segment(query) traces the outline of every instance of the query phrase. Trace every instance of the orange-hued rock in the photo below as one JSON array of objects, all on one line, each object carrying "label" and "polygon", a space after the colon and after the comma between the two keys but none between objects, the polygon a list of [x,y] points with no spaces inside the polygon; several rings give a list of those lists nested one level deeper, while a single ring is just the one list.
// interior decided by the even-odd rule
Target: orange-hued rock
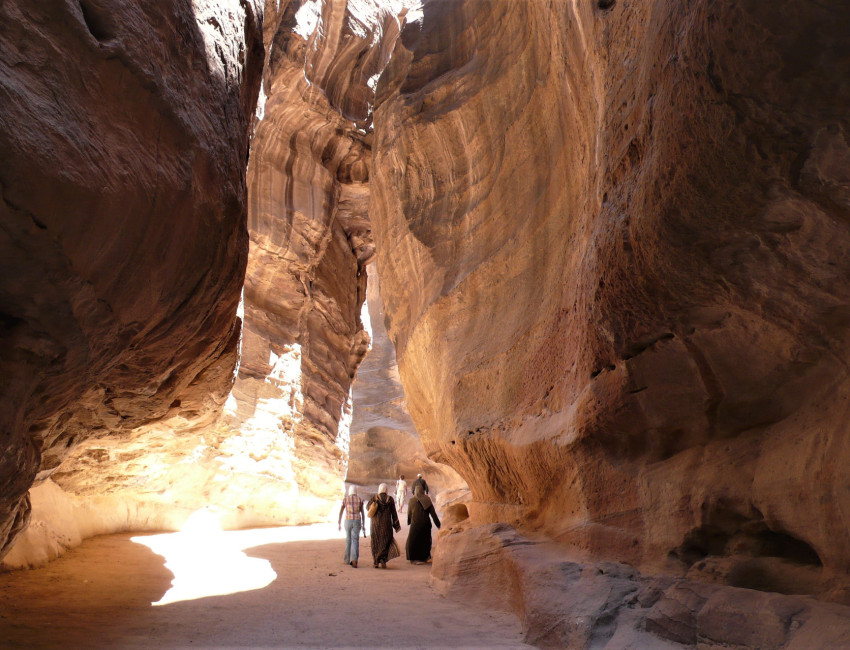
[{"label": "orange-hued rock", "polygon": [[[87,44],[109,62],[121,51],[125,67],[150,66],[159,84],[141,106],[138,93],[127,98],[130,108],[103,107],[128,114],[114,129],[135,146],[109,141],[101,145],[125,183],[101,212],[111,222],[92,225],[81,248],[107,281],[106,266],[134,265],[119,288],[122,300],[160,298],[161,304],[145,304],[132,327],[143,327],[143,316],[164,330],[151,340],[103,332],[117,357],[80,361],[90,371],[68,378],[69,390],[89,380],[95,387],[75,402],[58,404],[61,424],[44,444],[40,479],[50,476],[67,493],[68,510],[80,511],[82,536],[116,530],[178,528],[196,510],[210,507],[226,527],[324,521],[340,495],[347,462],[350,382],[369,342],[358,317],[366,285],[364,265],[374,254],[368,218],[369,147],[366,136],[375,76],[387,58],[372,42],[385,26],[397,30],[396,17],[367,2],[348,9],[345,1],[303,6],[272,2],[260,7],[223,2],[194,5],[194,10],[162,9],[180,18],[163,28],[157,15],[139,17],[138,39],[154,35],[164,43],[162,59],[142,64],[140,45],[130,33]],[[81,27],[106,28],[98,19],[120,26],[127,10],[85,2]],[[240,318],[235,317],[246,263],[245,192],[248,126],[253,119],[253,143],[247,172],[250,245]],[[37,453],[17,464],[16,508],[38,467]],[[100,93],[124,95],[130,75],[94,84]],[[96,375],[95,361],[120,372],[121,391]],[[43,548],[18,549],[15,562],[26,564],[43,557]],[[150,204],[144,172],[149,173],[153,203],[134,214],[133,192]],[[58,521],[52,537],[71,540],[81,537]],[[140,236],[113,250],[98,241]],[[188,83],[177,80],[201,66],[209,72]],[[91,133],[108,114],[92,112]],[[157,146],[159,122],[172,129]],[[37,521],[50,529],[50,513],[37,513]],[[180,284],[158,290],[158,277]],[[125,157],[140,171],[120,170]],[[191,20],[199,36],[180,31]],[[181,47],[189,52],[178,62],[171,55]],[[43,303],[66,299],[60,289]],[[157,111],[173,116],[171,122],[154,119]],[[101,423],[98,409],[117,415]],[[137,257],[117,258],[134,245]],[[174,255],[168,258],[160,245],[163,238]],[[121,205],[123,221],[117,222],[112,211]],[[184,158],[194,164],[178,176]],[[31,287],[30,279],[18,277],[21,287]],[[73,130],[73,124],[61,122],[55,128]],[[58,29],[56,38],[76,38]],[[33,174],[32,186],[47,182]],[[75,60],[68,44],[67,61]]]},{"label": "orange-hued rock", "polygon": [[778,586],[788,562],[800,568],[808,592],[847,602],[850,538],[844,512],[850,511],[847,361],[850,341],[850,196],[848,192],[850,69],[850,9],[836,4],[661,2],[430,2],[417,19],[409,17],[378,87],[374,123],[371,214],[385,312],[412,418],[433,458],[457,469],[472,489],[471,517],[476,522],[505,521],[568,544],[587,558],[628,561],[645,569],[765,589]]},{"label": "orange-hued rock", "polygon": [[218,413],[230,389],[241,329],[236,313],[247,257],[245,159],[262,66],[261,10],[252,2],[137,3],[90,0],[74,3],[9,1],[0,5],[0,193],[0,311],[0,364],[3,374],[0,401],[0,556],[24,526],[29,516],[27,491],[35,479],[49,476],[82,442],[99,438],[114,440],[150,423],[171,419],[210,423]]},{"label": "orange-hued rock", "polygon": [[348,460],[351,382],[370,342],[359,316],[366,292],[366,265],[375,253],[368,219],[370,150],[365,129],[369,125],[373,92],[370,82],[385,62],[380,49],[372,47],[386,26],[395,26],[394,16],[378,12],[376,3],[359,3],[349,8],[344,0],[304,5],[267,3],[264,29],[267,45],[267,63],[248,173],[251,246],[244,295],[245,320],[241,362],[233,393],[235,409],[226,419],[228,439],[264,438],[283,463],[292,467],[278,489],[290,493],[286,510],[306,521],[323,521],[342,496]]},{"label": "orange-hued rock", "polygon": [[[264,8],[198,3],[182,18],[196,20],[204,41],[178,31],[158,36],[174,50],[203,44],[210,75],[181,86],[187,97],[166,97],[124,111],[131,117],[144,116],[179,98],[180,118],[214,130],[191,141],[173,131],[159,150],[153,144],[156,134],[143,119],[120,125],[120,134],[139,144],[103,154],[122,161],[131,149],[146,164],[156,165],[156,153],[195,160],[201,177],[160,178],[153,169],[153,196],[176,184],[167,207],[239,209],[218,230],[207,229],[200,234],[220,262],[210,270],[194,230],[159,219],[162,230],[135,228],[146,239],[137,244],[136,284],[124,283],[125,299],[149,295],[150,276],[202,275],[180,310],[160,314],[169,304],[147,306],[146,318],[161,319],[168,336],[113,341],[119,360],[88,358],[80,367],[101,362],[121,371],[121,393],[102,381],[72,404],[59,403],[54,418],[60,423],[43,446],[43,459],[9,457],[15,488],[5,525],[18,531],[25,525],[25,491],[40,466],[39,481],[50,476],[67,494],[68,509],[80,512],[82,536],[125,529],[178,528],[195,510],[211,507],[225,527],[324,520],[340,495],[348,459],[351,380],[369,344],[358,315],[365,295],[365,265],[375,253],[368,219],[371,109],[374,85],[399,31],[396,13],[371,2],[340,1],[302,5],[269,1]],[[249,197],[247,211],[251,242],[239,319],[235,309],[245,262],[244,197],[247,127],[259,92],[247,178]],[[89,263],[114,254],[96,238],[114,239],[126,224],[114,220],[87,234]],[[84,21],[97,31],[118,20],[122,11],[86,1]],[[80,538],[60,521],[51,529],[49,511],[35,517],[57,540]],[[115,193],[143,193],[145,175],[126,173],[126,184]],[[157,65],[184,70],[165,53],[163,62],[150,64],[169,93],[173,82]],[[144,248],[167,236],[177,259]],[[208,341],[218,341],[224,321],[229,324],[213,363],[206,358]],[[44,549],[16,549],[16,563],[31,563]],[[69,390],[95,378],[80,372],[68,379]],[[260,22],[265,43],[265,70],[260,84]],[[221,96],[194,88],[203,82],[221,85]],[[211,157],[231,139],[231,160]],[[122,206],[132,220],[132,201],[116,198],[108,207]],[[134,41],[125,65],[137,66],[138,46]],[[103,423],[100,403],[119,411]],[[43,304],[66,299],[60,289]],[[181,374],[191,356],[193,374]],[[32,187],[48,181],[33,174]],[[23,442],[18,455],[34,451]],[[31,287],[30,279],[19,277],[21,287]],[[105,85],[101,92],[124,91]],[[144,367],[128,363],[138,356]]]},{"label": "orange-hued rock", "polygon": [[[421,471],[437,489],[444,530],[435,538],[433,576],[437,587],[521,613],[529,642],[565,647],[711,644],[741,647],[840,647],[850,640],[850,503],[848,410],[850,341],[850,8],[839,2],[429,0],[213,1],[139,7],[121,0],[84,0],[70,6],[9,0],[0,5],[0,371],[0,557],[17,535],[31,546],[8,554],[15,567],[37,563],[86,536],[115,529],[175,528],[202,506],[225,526],[316,521],[337,508],[344,478],[367,485]],[[386,334],[373,328],[373,357],[360,366],[371,340],[360,317],[369,277],[379,280]],[[26,492],[33,484],[34,527],[21,537],[31,510]]]},{"label": "orange-hued rock", "polygon": [[366,270],[368,279],[364,312],[368,314],[370,348],[358,370],[352,389],[352,402],[351,437],[346,481],[360,485],[395,484],[402,474],[410,488],[418,473],[422,474],[428,484],[431,495],[467,489],[465,483],[451,467],[430,460],[409,415],[395,357],[395,351],[387,335],[375,264],[370,264]]}]

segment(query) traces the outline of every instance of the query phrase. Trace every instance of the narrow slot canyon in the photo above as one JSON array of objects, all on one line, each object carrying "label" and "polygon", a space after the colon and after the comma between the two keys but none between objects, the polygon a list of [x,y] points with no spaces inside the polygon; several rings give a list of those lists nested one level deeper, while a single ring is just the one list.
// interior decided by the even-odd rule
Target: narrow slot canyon
[{"label": "narrow slot canyon", "polygon": [[[307,647],[850,648],[850,519],[850,416],[850,7],[836,0],[763,2],[589,0],[91,0],[7,0],[0,4],[0,557],[0,645],[12,647]],[[360,538],[360,569],[345,565],[337,516],[348,485],[365,500],[404,474],[409,484],[421,472],[442,522],[426,566],[405,560],[406,512],[401,514],[401,557],[373,571],[369,539]]]}]

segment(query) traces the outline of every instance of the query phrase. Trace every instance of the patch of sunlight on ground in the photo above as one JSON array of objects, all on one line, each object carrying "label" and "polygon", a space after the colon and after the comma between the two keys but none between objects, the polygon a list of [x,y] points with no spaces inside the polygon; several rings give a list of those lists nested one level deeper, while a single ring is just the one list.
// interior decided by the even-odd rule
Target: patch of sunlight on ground
[{"label": "patch of sunlight on ground", "polygon": [[174,575],[171,589],[158,601],[150,604],[157,606],[183,601],[261,589],[275,580],[277,575],[267,560],[248,557],[243,550],[273,543],[334,539],[341,537],[337,527],[331,523],[231,531],[222,531],[217,515],[205,508],[192,514],[180,532],[132,537],[130,541],[147,546],[155,553],[165,558],[165,565]]}]

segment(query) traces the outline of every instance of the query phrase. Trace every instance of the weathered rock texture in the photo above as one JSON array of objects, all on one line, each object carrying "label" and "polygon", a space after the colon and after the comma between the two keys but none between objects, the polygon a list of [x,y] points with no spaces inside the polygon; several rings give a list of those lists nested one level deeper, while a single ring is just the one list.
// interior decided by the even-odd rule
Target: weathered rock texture
[{"label": "weathered rock texture", "polygon": [[374,79],[387,60],[379,45],[385,27],[396,27],[396,18],[371,3],[334,2],[266,4],[267,65],[263,81],[263,103],[253,142],[249,172],[251,250],[244,293],[245,323],[241,365],[233,394],[237,407],[229,422],[229,445],[235,438],[253,446],[260,439],[275,462],[269,463],[269,474],[290,497],[288,508],[314,520],[324,519],[341,497],[348,460],[351,380],[370,343],[359,316],[366,289],[365,266],[375,253],[368,218],[370,149],[365,128],[370,125]]},{"label": "weathered rock texture", "polygon": [[805,597],[778,594],[711,584],[677,577],[643,576],[628,564],[613,562],[580,562],[564,556],[563,549],[546,542],[531,542],[505,524],[494,524],[464,529],[463,524],[440,536],[430,583],[440,592],[484,600],[492,609],[520,612],[526,642],[539,647],[635,649],[654,648],[792,648],[801,650],[847,647],[850,642],[850,608]]},{"label": "weathered rock texture", "polygon": [[506,521],[573,546],[587,558],[624,560],[641,568],[754,589],[811,594],[850,603],[850,505],[847,365],[850,340],[850,201],[848,101],[850,97],[850,7],[840,2],[429,2],[418,20],[408,19],[376,94],[371,213],[384,304],[411,415],[431,456],[456,468],[471,486],[473,522]]},{"label": "weathered rock texture", "polygon": [[[711,644],[754,646],[847,644],[847,608],[799,598],[802,593],[850,604],[848,349],[850,342],[850,124],[850,7],[836,0],[760,2],[430,0],[418,9],[362,1],[169,3],[143,8],[116,0],[9,2],[0,5],[0,191],[0,348],[3,376],[0,455],[0,553],[26,524],[28,486],[52,475],[77,509],[83,496],[127,508],[126,526],[161,526],[202,503],[215,503],[243,523],[286,512],[297,522],[319,515],[337,495],[345,472],[350,383],[368,344],[359,317],[369,260],[376,254],[386,317],[411,415],[431,461],[452,465],[469,484],[473,499],[448,507],[434,572],[441,585],[496,585],[525,617],[531,641],[554,645]],[[264,41],[266,65],[248,175],[252,253],[247,255],[245,162]],[[235,312],[246,264],[242,361],[226,418],[217,420],[232,380],[241,330]],[[46,482],[38,500],[61,512],[65,498]],[[547,598],[551,585],[569,588],[569,598]],[[371,427],[377,440],[404,429]]]},{"label": "weathered rock texture", "polygon": [[[141,45],[132,39],[159,29],[160,15],[135,17],[131,9],[84,2],[76,19],[99,38],[87,44],[100,57],[132,68],[149,66],[158,85],[143,105],[131,94],[128,115],[139,119],[118,125],[120,135],[136,144],[104,153],[126,181],[102,207],[105,220],[120,205],[132,224],[133,192],[147,199],[144,174],[120,166],[133,150],[150,167],[153,200],[172,183],[177,189],[154,207],[162,212],[198,198],[197,211],[218,205],[230,220],[200,235],[189,226],[177,228],[157,212],[159,238],[169,236],[174,259],[162,252],[150,226],[133,226],[143,242],[124,242],[130,235],[111,233],[124,222],[97,223],[75,254],[88,253],[99,274],[135,244],[141,259],[119,260],[170,279],[179,274],[192,296],[174,291],[186,311],[159,311],[147,303],[134,308],[175,333],[150,340],[128,335],[112,344],[119,360],[95,360],[120,371],[121,389],[87,375],[93,358],[84,359],[74,368],[86,370],[68,378],[68,392],[84,379],[96,383],[90,400],[56,403],[40,479],[50,476],[66,491],[67,510],[81,512],[82,521],[70,527],[47,512],[37,515],[39,531],[31,539],[77,540],[88,533],[128,529],[178,528],[194,510],[213,505],[225,527],[324,520],[340,495],[348,457],[351,379],[369,344],[358,315],[365,295],[365,264],[375,255],[368,219],[371,108],[377,77],[387,62],[405,3],[336,2],[267,2],[265,7],[239,7],[226,3],[169,9],[179,20],[155,37],[169,46],[161,63],[140,64]],[[246,157],[248,123],[257,91],[260,96],[248,173],[251,249],[243,295],[244,330],[233,323],[240,275],[245,266],[243,167]],[[164,134],[167,144],[157,149],[158,120],[141,120],[152,111],[170,111],[170,101],[180,103],[181,119],[195,120],[215,133]],[[187,98],[170,97],[178,84],[156,66],[178,66],[173,75],[185,74],[203,61],[172,61],[174,51],[203,45],[210,75],[180,87]],[[13,505],[23,500],[39,459],[33,453],[28,466],[9,456],[17,471]],[[168,155],[195,161],[202,178],[172,174]],[[94,70],[91,80],[97,92],[127,94],[122,77],[101,80]],[[126,280],[119,290],[159,297],[148,276],[139,274],[139,287]],[[231,159],[203,163],[202,151],[231,143]],[[17,565],[40,561],[43,547],[16,550]],[[100,401],[118,414],[106,423],[89,413]],[[242,361],[233,391],[220,418],[239,347]],[[260,25],[264,13],[265,72],[259,89]],[[58,28],[55,43],[47,38],[45,47],[65,48],[68,61],[74,50],[60,40],[70,37]],[[205,359],[227,320],[226,338],[215,349],[217,366]],[[205,41],[179,31],[190,17]],[[222,96],[194,88],[205,81],[222,85]],[[67,298],[58,289],[55,296],[41,298],[45,310]],[[42,292],[25,276],[15,290]],[[78,127],[58,116],[54,127],[73,131]],[[50,486],[40,504],[61,500]],[[43,176],[31,175],[31,188],[51,182]],[[198,250],[198,237],[209,244],[209,260]],[[191,357],[203,373],[178,366]],[[29,144],[33,156],[45,154],[36,142]],[[97,117],[89,119],[89,132],[97,135]],[[135,18],[141,21],[138,34],[129,32]],[[192,273],[207,276],[193,287]],[[41,79],[47,93],[60,91]],[[204,322],[204,310],[220,320]],[[41,226],[22,222],[33,233]],[[111,249],[103,242],[124,241]],[[221,259],[220,269],[205,267]],[[21,530],[23,519],[9,525]]]},{"label": "weathered rock texture", "polygon": [[393,483],[403,474],[410,486],[420,472],[428,483],[431,494],[441,493],[447,490],[466,489],[466,485],[457,473],[449,467],[428,458],[408,412],[395,358],[395,351],[387,335],[375,264],[370,264],[367,268],[366,311],[368,318],[371,343],[369,351],[358,370],[352,389],[353,410],[351,424],[351,440],[348,469],[346,481],[361,485],[375,485],[382,482]]},{"label": "weathered rock texture", "polygon": [[28,490],[36,478],[48,477],[79,444],[88,439],[123,437],[151,422],[210,423],[230,391],[240,331],[236,313],[248,251],[245,170],[249,131],[259,85],[263,50],[258,8],[252,3],[174,2],[139,3],[101,0],[26,2],[11,0],[0,5],[0,191],[0,364],[3,373],[0,413],[0,556],[28,521]]},{"label": "weathered rock texture", "polygon": [[[73,172],[87,177],[60,199],[75,212],[61,223],[80,239],[73,254],[93,267],[86,273],[129,304],[119,323],[102,325],[87,302],[78,308],[79,318],[91,319],[99,348],[80,358],[67,378],[67,397],[82,389],[85,399],[58,401],[50,409],[41,480],[50,475],[67,493],[68,510],[79,511],[83,520],[70,528],[44,512],[36,520],[52,539],[76,540],[94,531],[177,528],[198,508],[213,506],[225,527],[324,520],[340,495],[348,459],[349,384],[369,342],[358,317],[365,293],[365,264],[374,254],[368,218],[369,134],[374,83],[389,54],[380,41],[399,33],[395,12],[371,3],[266,2],[266,7],[227,2],[169,7],[149,15],[111,3],[86,2],[73,11],[72,33],[57,27],[52,39],[39,35],[44,48],[64,50],[64,61],[104,60],[105,71],[72,80],[81,95],[72,118],[103,94],[111,99],[78,126],[59,110],[50,113],[54,130],[85,134],[76,145],[90,166]],[[245,220],[245,172],[249,127],[255,128],[248,174],[251,247],[243,295],[245,325],[241,334],[235,314],[246,260]],[[37,452],[25,463],[6,456],[18,472],[11,502],[20,503],[38,465]],[[51,297],[27,277],[18,277],[12,289],[37,295],[45,312],[67,299],[61,286]],[[38,78],[41,102],[66,90],[41,68],[20,69]],[[47,218],[33,212],[15,241],[53,229]],[[48,176],[32,173],[26,186],[7,185],[7,199],[52,182]],[[103,195],[98,166],[105,165],[124,182]],[[43,557],[43,548],[16,552],[16,564],[33,563]],[[35,141],[25,143],[31,156],[64,159]],[[238,347],[242,363],[223,420],[219,418],[234,377]],[[162,42],[162,61],[146,62],[146,48]],[[96,290],[89,302],[95,307],[113,298]],[[26,299],[9,307],[10,318],[26,307]],[[101,128],[114,112],[127,116]],[[81,37],[89,52],[75,58]],[[29,37],[10,34],[10,44]],[[143,89],[134,75],[150,79]],[[100,223],[87,213],[95,205]],[[25,83],[10,76],[10,88]],[[261,103],[251,123],[258,92]],[[44,68],[54,64],[45,53]]]}]

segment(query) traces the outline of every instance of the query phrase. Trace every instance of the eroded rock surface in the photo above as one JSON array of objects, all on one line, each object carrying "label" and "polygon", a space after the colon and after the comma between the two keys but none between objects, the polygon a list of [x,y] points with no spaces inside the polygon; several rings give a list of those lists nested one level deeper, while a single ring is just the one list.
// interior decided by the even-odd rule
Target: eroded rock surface
[{"label": "eroded rock surface", "polygon": [[248,178],[251,245],[244,295],[245,323],[241,365],[233,393],[236,408],[227,419],[227,442],[264,440],[273,458],[268,477],[276,482],[291,516],[298,512],[306,522],[323,520],[341,497],[348,462],[351,382],[370,342],[359,317],[366,290],[366,265],[375,253],[368,219],[370,150],[366,129],[370,124],[374,79],[387,60],[378,44],[387,28],[397,28],[395,16],[372,3],[335,2],[266,4],[267,65],[263,80],[262,107],[253,142]]},{"label": "eroded rock surface", "polygon": [[615,562],[580,562],[564,557],[563,550],[545,542],[534,542],[519,535],[512,527],[502,524],[464,528],[463,524],[440,534],[431,581],[439,592],[485,600],[493,610],[521,611],[526,642],[538,647],[565,648],[663,648],[704,647],[765,648],[840,648],[850,643],[850,608],[809,598],[727,587],[679,578],[643,576],[629,565]]},{"label": "eroded rock surface", "polygon": [[122,437],[151,422],[192,420],[196,424],[211,423],[230,391],[240,332],[236,313],[247,257],[245,160],[262,65],[261,9],[253,3],[177,2],[138,3],[94,0],[36,3],[11,1],[0,5],[0,150],[3,162],[0,171],[0,287],[3,388],[0,403],[0,555],[26,524],[29,510],[27,491],[35,479],[49,476],[85,439]]},{"label": "eroded rock surface", "polygon": [[850,555],[847,433],[850,210],[847,191],[850,10],[843,3],[570,2],[426,2],[420,19],[407,21],[377,91],[371,211],[384,304],[411,415],[430,455],[458,470],[471,487],[473,521],[507,521],[569,544],[589,558],[626,561],[647,570],[693,576],[741,587],[781,591],[789,564],[801,575],[796,588],[848,603]]},{"label": "eroded rock surface", "polygon": [[428,483],[431,494],[467,489],[465,483],[452,468],[432,460],[428,457],[408,412],[403,388],[400,381],[395,353],[386,331],[380,293],[380,285],[374,263],[366,268],[368,281],[366,299],[371,343],[369,351],[359,369],[352,390],[353,410],[351,424],[351,439],[348,470],[346,481],[361,485],[376,485],[382,482],[394,484],[402,474],[410,486],[420,472]]},{"label": "eroded rock surface", "polygon": [[[498,606],[520,607],[531,641],[545,645],[847,645],[848,609],[802,597],[850,602],[847,462],[850,205],[847,101],[850,97],[850,9],[837,2],[590,2],[432,1],[422,4],[353,2],[177,3],[148,8],[88,0],[78,5],[6,3],[0,7],[0,152],[2,420],[0,456],[0,550],[27,524],[27,487],[50,475],[76,498],[126,513],[126,527],[169,527],[201,503],[218,503],[240,524],[318,518],[338,495],[346,463],[350,384],[368,343],[359,318],[368,261],[376,254],[386,318],[409,408],[428,460],[455,467],[472,489],[472,500],[447,506],[434,569],[439,584],[483,595],[498,585]],[[378,399],[366,434],[394,453],[411,441]],[[266,64],[248,173],[251,255],[247,254],[245,171],[249,129],[260,77],[262,39]],[[236,307],[246,264],[242,361],[226,416],[220,419],[241,340]],[[46,482],[37,498],[66,509],[63,495]],[[371,472],[388,458],[380,453],[355,471]]]},{"label": "eroded rock surface", "polygon": [[[340,495],[348,456],[351,380],[369,342],[358,316],[365,292],[365,263],[375,254],[368,220],[370,147],[368,139],[374,83],[390,52],[379,43],[398,34],[397,7],[339,2],[271,3],[244,8],[228,2],[175,9],[176,27],[157,36],[164,44],[175,43],[151,72],[170,93],[177,84],[158,66],[180,66],[171,60],[187,19],[195,20],[202,38],[179,47],[204,46],[210,83],[220,83],[233,97],[195,89],[201,80],[182,86],[185,117],[211,129],[192,140],[174,130],[163,135],[171,149],[154,147],[159,123],[130,122],[119,131],[154,161],[168,154],[196,161],[200,180],[186,175],[156,184],[171,167],[151,170],[154,198],[172,182],[192,196],[167,195],[156,207],[169,209],[202,196],[195,208],[201,214],[206,207],[237,210],[219,227],[201,233],[222,268],[204,268],[199,245],[197,232],[159,218],[161,237],[170,236],[176,262],[157,249],[153,230],[139,225],[139,267],[170,278],[186,271],[157,265],[187,264],[206,279],[193,287],[180,275],[193,292],[184,312],[168,312],[175,338],[122,340],[111,344],[132,346],[166,388],[151,388],[135,366],[113,361],[125,380],[121,414],[103,426],[90,417],[67,446],[68,433],[46,452],[41,478],[51,475],[86,521],[90,510],[100,511],[98,532],[145,528],[177,528],[198,508],[212,507],[226,527],[323,521]],[[235,314],[245,260],[245,170],[249,121],[259,92],[248,175],[251,246],[243,295],[241,339]],[[84,2],[83,22],[95,29],[121,25],[128,10]],[[205,342],[221,334],[203,319],[204,309],[230,323],[215,366],[205,360]],[[92,261],[111,252],[96,239],[112,240],[111,223],[94,227],[86,243]],[[140,66],[141,44],[107,39],[112,50],[98,54],[109,62],[119,46],[132,49],[123,55],[123,66]],[[144,193],[130,167],[121,171],[126,181],[109,207],[133,208],[119,192]],[[164,355],[185,355],[205,372],[184,377]],[[230,158],[207,162],[192,146],[215,149],[230,144]],[[131,108],[130,115],[146,115],[174,98],[167,96]],[[56,404],[62,418],[77,418],[80,404]],[[145,274],[137,275],[143,295],[158,295]],[[116,403],[110,390],[93,394],[92,402]],[[130,152],[110,151],[116,171]],[[225,404],[239,352],[242,357],[232,394]],[[80,537],[71,530],[51,530],[56,539]],[[262,37],[265,41],[265,72],[260,85]],[[26,562],[43,556],[37,548],[33,554],[18,553]],[[213,281],[230,268],[226,287]],[[202,64],[190,57],[181,62],[191,69]],[[241,129],[241,142],[230,143],[235,128]],[[125,92],[101,82],[102,92]],[[125,283],[120,289],[132,295],[135,285]],[[144,316],[166,317],[152,308]],[[49,529],[48,515],[37,520]]]}]

